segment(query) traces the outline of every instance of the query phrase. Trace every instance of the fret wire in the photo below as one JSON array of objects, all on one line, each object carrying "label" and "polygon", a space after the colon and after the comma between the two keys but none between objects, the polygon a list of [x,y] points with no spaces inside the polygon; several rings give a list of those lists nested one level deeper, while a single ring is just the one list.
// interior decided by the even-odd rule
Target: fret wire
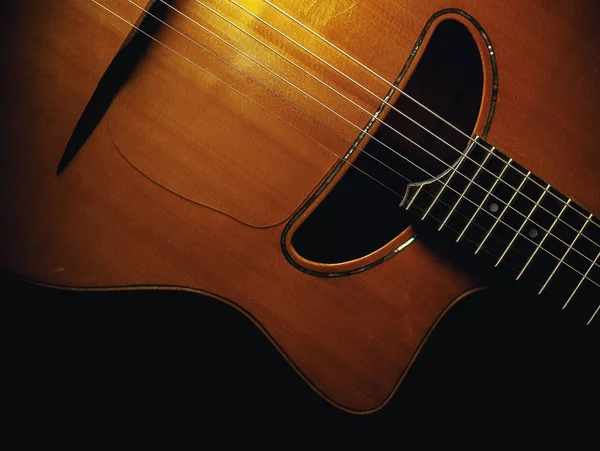
[{"label": "fret wire", "polygon": [[[552,272],[538,293],[540,295],[556,272],[568,254],[573,248],[574,244],[585,228],[593,216],[594,215],[590,214],[580,229],[577,234],[573,239],[571,243],[565,251],[560,259],[557,263]],[[593,267],[596,264],[594,259],[591,266]],[[586,275],[583,276],[586,278]]]},{"label": "fret wire", "polygon": [[422,189],[424,185],[425,184],[420,184],[417,190],[410,201],[406,207],[406,210],[408,210],[411,206]]},{"label": "fret wire", "polygon": [[[519,191],[528,179],[531,173],[532,172],[528,172],[521,182],[518,187],[512,195],[505,207],[500,214],[496,219],[492,226],[484,237],[482,241],[478,247],[475,251],[475,254],[477,254],[483,246],[497,225],[502,219],[504,215],[509,208],[514,198],[521,192]],[[510,162],[507,164],[510,165]]]},{"label": "fret wire", "polygon": [[592,263],[589,267],[584,275],[579,281],[579,282],[561,309],[565,309],[572,299],[582,284],[587,278],[588,274],[590,273],[599,257],[600,257],[600,251],[599,251]]},{"label": "fret wire", "polygon": [[448,185],[452,179],[455,174],[457,173],[458,169],[464,160],[466,156],[470,149],[467,149],[464,155],[459,160],[452,168],[449,177],[446,179],[441,188],[436,195],[430,205],[424,213],[421,218],[421,220],[424,220],[431,210],[437,201],[444,190]]},{"label": "fret wire", "polygon": [[526,224],[539,205],[539,204],[547,193],[551,186],[548,183],[541,195],[535,203],[524,221],[517,232],[512,239],[494,266],[497,267],[514,243],[521,233]]},{"label": "fret wire", "polygon": [[[437,118],[462,135],[470,141],[484,150],[490,152],[484,145],[477,141],[477,137],[473,138],[459,128],[436,113],[382,76],[354,57],[294,17],[268,0],[264,0],[266,4],[272,7],[281,13],[316,37],[330,46],[338,52],[345,56],[370,73],[394,90],[400,93],[425,110]],[[565,201],[555,194],[550,191],[549,194],[560,201],[564,205]],[[580,217],[585,217],[584,213],[574,210]],[[543,186],[534,180],[533,182],[537,187],[542,188]],[[526,175],[517,168],[512,168],[520,174]],[[539,207],[548,213],[553,214],[543,206]],[[591,221],[593,224],[600,227],[600,224],[593,220]],[[598,246],[599,244],[588,238],[589,241]],[[572,230],[576,231],[575,228],[567,224]],[[524,197],[533,202],[526,194]],[[495,155],[496,159],[500,157]]]},{"label": "fret wire", "polygon": [[586,324],[586,325],[590,325],[591,323],[594,319],[596,315],[600,310],[600,303],[599,305],[595,311],[592,315],[589,320]]},{"label": "fret wire", "polygon": [[493,153],[496,148],[492,147],[489,153],[487,153],[483,161],[479,166],[476,171],[473,177],[469,179],[466,187],[463,192],[459,194],[459,197],[451,208],[450,212],[448,214],[443,221],[438,229],[439,232],[443,228],[462,200],[473,183],[473,182],[478,176],[484,166],[489,158]]},{"label": "fret wire", "polygon": [[545,234],[540,243],[536,245],[536,248],[530,257],[525,264],[521,271],[518,275],[516,279],[517,281],[522,276],[526,269],[533,259],[547,238],[550,234],[550,232],[554,227],[557,223],[571,201],[570,197],[566,204],[562,208],[558,215],[555,218],[553,222],[549,228],[549,233]]},{"label": "fret wire", "polygon": [[470,219],[467,223],[457,239],[456,238],[456,242],[459,242],[462,238],[464,234],[481,209],[481,206],[484,205],[501,178],[504,174],[513,160],[509,159],[506,165],[501,172],[494,182],[490,189],[486,194],[483,200],[479,206],[478,204],[475,211]]}]

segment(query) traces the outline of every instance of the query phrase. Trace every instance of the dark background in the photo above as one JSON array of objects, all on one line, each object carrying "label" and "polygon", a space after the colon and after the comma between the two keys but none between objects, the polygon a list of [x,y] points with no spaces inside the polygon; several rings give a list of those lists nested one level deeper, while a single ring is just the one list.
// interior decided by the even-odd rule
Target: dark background
[{"label": "dark background", "polygon": [[380,428],[394,435],[418,429],[434,432],[449,425],[458,437],[472,437],[475,430],[504,435],[523,430],[533,437],[558,433],[579,437],[597,430],[598,346],[592,328],[566,322],[560,313],[500,292],[483,291],[459,303],[438,326],[391,402],[377,413],[365,416],[349,415],[330,405],[307,386],[265,337],[247,318],[223,303],[194,294],[166,292],[67,292],[38,287],[3,277],[5,306],[9,306],[4,373],[9,375],[5,388],[13,401],[9,405],[10,418],[20,424],[51,427],[55,434],[73,429],[159,428],[175,427],[187,432],[209,431],[214,425],[229,426],[245,422],[269,425],[275,420],[303,428],[312,424],[349,426],[352,432]]}]

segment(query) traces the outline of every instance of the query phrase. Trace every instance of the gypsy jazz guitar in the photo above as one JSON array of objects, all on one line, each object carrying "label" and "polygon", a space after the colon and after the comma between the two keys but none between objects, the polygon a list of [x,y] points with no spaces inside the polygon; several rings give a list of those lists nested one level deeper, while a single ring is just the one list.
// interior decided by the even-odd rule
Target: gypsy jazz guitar
[{"label": "gypsy jazz guitar", "polygon": [[391,398],[432,331],[454,304],[485,285],[506,284],[517,296],[539,299],[543,308],[555,309],[581,328],[595,328],[600,320],[600,150],[595,132],[600,122],[600,3],[592,1],[359,0],[315,1],[269,0],[25,0],[8,4],[2,18],[4,68],[2,90],[2,202],[0,263],[5,272],[30,282],[60,289],[93,290],[184,290],[217,298],[242,312],[260,328],[299,374],[318,393],[334,405],[351,412],[375,412]]}]

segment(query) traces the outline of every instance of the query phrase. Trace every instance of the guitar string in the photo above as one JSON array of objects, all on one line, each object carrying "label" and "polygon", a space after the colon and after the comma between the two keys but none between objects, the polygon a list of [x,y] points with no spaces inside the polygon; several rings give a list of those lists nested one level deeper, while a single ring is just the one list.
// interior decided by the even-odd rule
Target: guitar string
[{"label": "guitar string", "polygon": [[[489,151],[486,147],[444,118],[401,89],[337,46],[291,15],[268,0],[262,0],[268,5],[322,41],[373,75],[394,90],[401,93],[414,103],[429,113],[484,150]],[[267,26],[271,28],[334,70],[342,75],[367,92],[375,96],[376,95],[347,75],[300,44],[261,19],[260,20]],[[455,151],[462,153],[450,144],[445,142],[442,138],[434,134],[415,121],[411,118],[407,116],[407,118],[441,141],[449,146],[453,147]],[[557,199],[563,204],[567,203],[555,194],[549,191],[550,195]],[[584,219],[586,219],[586,215],[575,209],[569,206],[571,208]],[[493,55],[494,51],[490,43],[487,47],[488,51]],[[524,176],[526,174],[517,168],[511,168],[515,171]],[[532,180],[539,188],[546,188],[541,184]],[[395,109],[395,107],[381,99],[380,99],[393,109]],[[245,9],[232,0],[229,0],[240,8]],[[592,220],[593,224],[600,227],[600,225]],[[497,155],[491,155],[498,159]],[[575,227],[570,227],[575,231]],[[402,114],[402,112],[395,110]]]},{"label": "guitar string", "polygon": [[[142,30],[137,26],[102,4],[95,0],[90,0],[94,3],[135,29],[162,46],[223,84],[252,103],[261,108],[271,115],[299,133],[305,136],[329,152],[339,157],[329,149],[317,141],[308,136],[290,124],[286,122],[242,93],[221,80],[188,58],[149,34]],[[563,261],[563,265],[569,268],[586,280],[599,287],[600,285],[590,278],[585,276],[584,274],[567,263]],[[369,174],[354,165],[351,165],[381,185],[389,189],[401,198],[402,196]],[[559,258],[546,249],[540,248],[553,258],[559,261]],[[521,234],[522,237],[536,244],[535,242],[525,235]],[[517,231],[505,222],[500,221],[512,230]],[[496,218],[486,210],[482,210],[489,214],[494,218]],[[467,198],[466,199],[477,206],[474,202]],[[458,191],[454,190],[459,195]]]},{"label": "guitar string", "polygon": [[[352,78],[287,35],[261,18],[233,0],[228,0],[233,4],[265,25],[310,55],[338,73],[375,98],[388,106],[422,129],[442,143],[456,152],[460,155],[464,154],[460,150],[403,112],[362,85]],[[498,155],[492,153],[484,146],[465,133],[461,131],[461,134],[467,138],[470,142],[473,142],[496,159],[503,161]],[[335,90],[331,89],[336,93],[356,106],[361,110],[366,111],[362,107]],[[587,217],[577,210],[569,203],[566,207],[575,212],[587,220]],[[433,112],[436,117],[455,129],[458,129],[449,122]],[[577,233],[577,229],[561,219],[559,221]],[[392,127],[378,119],[377,119],[402,137],[407,138]],[[520,195],[532,202],[536,202],[526,194],[519,192]],[[526,175],[515,167],[509,168],[522,176]],[[546,188],[531,178],[531,183],[541,188]],[[565,206],[565,201],[551,192],[550,193]],[[432,111],[420,103],[420,101],[415,103],[429,112]],[[499,181],[513,189],[515,189],[509,183],[502,179]],[[584,238],[596,245],[600,247],[600,244],[596,243],[590,238],[586,236]],[[214,11],[199,1],[195,0],[198,3],[214,13]],[[543,206],[539,207],[550,214],[553,214]],[[494,174],[483,166],[484,171],[494,175]],[[599,227],[600,225],[595,223],[592,218],[592,223]],[[275,53],[287,60],[288,59],[276,52]],[[316,78],[309,73],[303,70],[303,72],[308,73],[312,78]],[[467,154],[466,158],[474,162]],[[414,103],[414,98],[410,98]],[[272,49],[265,45],[271,51]],[[404,92],[400,89],[399,92]],[[164,3],[163,0],[159,0]]]},{"label": "guitar string", "polygon": [[[131,0],[126,0],[130,3],[164,25],[223,63],[243,76],[249,79],[253,82],[292,107],[304,115],[352,146],[354,144],[353,140],[346,138],[330,127],[320,121],[300,107],[271,89],[267,86],[218,55],[206,47],[142,7]],[[192,19],[190,19],[206,32],[210,34],[258,65],[260,67],[270,72],[271,70],[258,61],[254,61],[251,57],[225,40]],[[355,149],[358,149],[377,162],[408,182],[413,183],[410,179],[362,148],[357,144]],[[403,196],[384,184],[382,185],[397,195],[402,198]],[[275,73],[273,74],[287,83],[287,80]],[[335,153],[332,152],[339,160],[344,158]]]},{"label": "guitar string", "polygon": [[[355,105],[362,110],[371,115],[368,111],[358,105],[354,102],[299,66],[277,51],[262,42],[211,8],[196,0],[195,1],[199,4],[249,37],[262,45],[339,95]],[[287,83],[294,88],[347,122],[362,132],[363,129],[329,107],[270,69],[265,68],[270,72]],[[444,162],[443,160],[378,118],[375,119],[385,125],[396,133],[440,162],[450,168],[451,166]],[[553,234],[540,225],[512,206],[507,204],[506,208],[512,210],[544,232],[567,246],[570,246],[565,241]],[[406,157],[400,154],[392,148],[367,132],[366,134],[397,155],[424,172],[433,178],[434,176],[421,168]],[[161,2],[198,26],[206,30],[206,28],[176,8],[170,5],[163,0]],[[460,152],[460,155],[471,161],[496,178],[497,176],[464,153]],[[588,257],[576,248],[570,249],[591,263],[594,263],[592,259]],[[234,46],[232,47],[255,63],[259,64],[256,59],[249,56]],[[558,217],[558,221],[575,231],[578,231],[569,224]],[[491,192],[489,195],[505,205],[507,203]],[[600,247],[600,245],[596,243],[586,235],[581,235],[593,244]],[[552,217],[557,218],[554,214],[541,205],[540,208],[548,212]],[[502,179],[498,180],[502,182],[514,190],[515,188]],[[519,194],[533,202],[535,202],[523,193],[517,190]],[[473,185],[478,187],[485,191],[487,190],[474,181]],[[458,171],[460,176],[468,180],[468,177]],[[131,3],[144,10],[146,10],[130,0],[127,0]],[[217,38],[227,43],[228,42],[217,36]],[[488,149],[484,149],[489,153],[494,156]],[[527,180],[536,183],[531,178]],[[517,230],[509,226],[513,231]],[[600,267],[600,264],[593,265]],[[260,64],[264,69],[265,66]],[[506,225],[503,221],[499,221]]]}]

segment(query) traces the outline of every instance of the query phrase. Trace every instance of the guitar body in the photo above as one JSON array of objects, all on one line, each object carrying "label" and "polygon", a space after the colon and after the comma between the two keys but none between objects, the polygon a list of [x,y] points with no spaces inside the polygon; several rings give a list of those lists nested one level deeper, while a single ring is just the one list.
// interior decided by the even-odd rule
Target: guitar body
[{"label": "guitar body", "polygon": [[[84,108],[112,60],[133,28],[90,0],[27,0],[10,5],[2,20],[4,69],[2,87],[2,201],[0,266],[7,271],[32,282],[70,289],[179,289],[210,295],[242,311],[261,329],[311,387],[334,405],[354,413],[378,410],[390,399],[433,328],[456,302],[480,285],[475,277],[431,248],[409,226],[375,251],[349,261],[317,262],[305,257],[294,247],[293,234],[336,186],[360,152],[347,153],[391,88],[387,84],[262,1],[239,2],[376,94],[376,98],[228,1],[203,1],[240,26],[234,29],[194,1],[172,1],[174,6],[338,112],[338,116],[173,11],[164,20],[254,78],[261,86],[165,26],[154,37],[185,56],[187,60],[153,41],[92,134],[64,172],[57,176],[56,166]],[[459,21],[472,36],[480,55],[483,80],[477,117],[472,130],[595,214],[600,213],[599,154],[594,132],[600,121],[600,8],[595,1],[547,2],[485,2],[468,0],[344,1],[297,2],[281,0],[277,5],[384,78],[406,87],[437,25],[448,19]],[[142,11],[126,1],[102,0],[103,5],[133,24],[141,20]],[[337,93],[241,32],[247,31],[335,89]],[[339,165],[339,158],[347,155],[348,163]],[[371,134],[383,126],[374,124]]]}]

